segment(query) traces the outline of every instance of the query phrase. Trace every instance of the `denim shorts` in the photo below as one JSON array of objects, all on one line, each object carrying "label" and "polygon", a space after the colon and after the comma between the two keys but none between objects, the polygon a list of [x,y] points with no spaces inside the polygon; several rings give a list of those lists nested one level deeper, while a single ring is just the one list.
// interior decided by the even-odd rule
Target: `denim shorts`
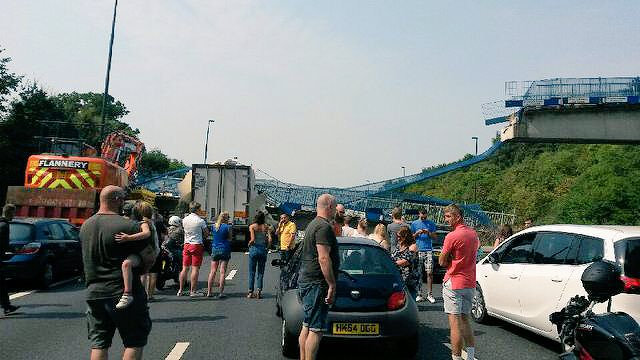
[{"label": "denim shorts", "polygon": [[219,249],[212,249],[211,257],[212,261],[229,261],[231,256],[231,255],[230,251],[223,250]]},{"label": "denim shorts", "polygon": [[327,286],[323,284],[300,284],[298,291],[298,296],[303,306],[304,317],[303,318],[303,326],[308,327],[310,331],[317,332],[327,332],[327,316],[329,307],[325,302],[328,290]]}]

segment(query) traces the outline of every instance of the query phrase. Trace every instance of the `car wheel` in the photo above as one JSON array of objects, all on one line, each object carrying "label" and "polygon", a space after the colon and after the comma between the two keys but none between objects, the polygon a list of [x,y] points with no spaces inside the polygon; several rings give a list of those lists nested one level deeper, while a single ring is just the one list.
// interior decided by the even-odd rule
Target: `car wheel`
[{"label": "car wheel", "polygon": [[53,282],[54,277],[52,264],[50,262],[46,262],[43,267],[43,269],[39,280],[39,284],[40,288],[44,289],[48,289]]},{"label": "car wheel", "polygon": [[484,297],[480,285],[477,285],[475,293],[472,302],[471,315],[474,321],[478,323],[483,323],[487,321],[488,317]]},{"label": "car wheel", "polygon": [[282,353],[285,357],[291,358],[295,357],[299,355],[298,351],[298,347],[297,338],[290,333],[287,328],[285,318],[282,321],[282,337],[281,341]]}]

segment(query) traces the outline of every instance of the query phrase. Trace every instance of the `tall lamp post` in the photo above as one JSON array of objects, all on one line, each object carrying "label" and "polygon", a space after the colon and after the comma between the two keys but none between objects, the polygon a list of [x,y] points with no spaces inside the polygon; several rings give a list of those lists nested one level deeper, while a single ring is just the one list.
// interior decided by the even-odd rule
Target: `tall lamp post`
[{"label": "tall lamp post", "polygon": [[204,164],[207,164],[208,146],[209,135],[210,129],[210,125],[216,121],[214,120],[208,120],[206,137],[204,155]]},{"label": "tall lamp post", "polygon": [[114,36],[116,19],[116,12],[117,8],[118,0],[115,0],[111,32],[109,48],[107,68],[103,98],[101,114],[100,140],[101,141],[103,140],[104,136],[106,117],[106,107],[109,88],[110,74],[113,44],[114,40]]},{"label": "tall lamp post", "polygon": [[[477,203],[477,174],[474,178],[474,203]],[[478,154],[478,137],[473,135],[472,140],[475,140],[475,156],[479,155]]]}]

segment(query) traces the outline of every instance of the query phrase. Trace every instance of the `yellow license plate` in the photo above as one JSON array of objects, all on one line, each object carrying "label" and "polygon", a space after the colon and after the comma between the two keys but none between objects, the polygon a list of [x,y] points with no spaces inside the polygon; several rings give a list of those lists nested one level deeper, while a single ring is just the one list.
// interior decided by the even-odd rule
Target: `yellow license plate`
[{"label": "yellow license plate", "polygon": [[333,323],[333,334],[340,335],[379,335],[379,323]]}]

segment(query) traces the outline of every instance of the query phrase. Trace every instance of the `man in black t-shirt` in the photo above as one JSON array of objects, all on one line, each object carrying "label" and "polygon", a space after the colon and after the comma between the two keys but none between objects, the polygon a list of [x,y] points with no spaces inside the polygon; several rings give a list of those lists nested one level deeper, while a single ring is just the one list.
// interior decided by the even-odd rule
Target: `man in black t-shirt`
[{"label": "man in black t-shirt", "polygon": [[298,282],[299,286],[298,295],[303,305],[304,310],[303,325],[299,336],[300,354],[300,359],[309,360],[315,359],[323,332],[327,331],[326,320],[329,306],[334,303],[336,290],[336,277],[340,264],[337,241],[330,221],[334,218],[336,211],[336,198],[328,194],[322,194],[317,201],[317,217],[307,226],[302,246],[302,262]]},{"label": "man in black t-shirt", "polygon": [[79,234],[81,242],[87,292],[87,305],[88,338],[91,342],[91,359],[106,359],[116,328],[119,333],[125,348],[123,358],[130,359],[140,359],[151,328],[151,321],[149,316],[145,292],[141,284],[139,276],[133,276],[132,285],[134,300],[130,306],[116,311],[115,307],[124,291],[124,286],[121,268],[122,261],[131,253],[139,253],[147,244],[146,240],[120,244],[115,241],[114,235],[121,232],[132,234],[139,232],[140,228],[138,224],[119,215],[119,209],[124,203],[125,193],[121,188],[114,186],[107,186],[100,192],[100,207],[98,212],[83,223]]}]

